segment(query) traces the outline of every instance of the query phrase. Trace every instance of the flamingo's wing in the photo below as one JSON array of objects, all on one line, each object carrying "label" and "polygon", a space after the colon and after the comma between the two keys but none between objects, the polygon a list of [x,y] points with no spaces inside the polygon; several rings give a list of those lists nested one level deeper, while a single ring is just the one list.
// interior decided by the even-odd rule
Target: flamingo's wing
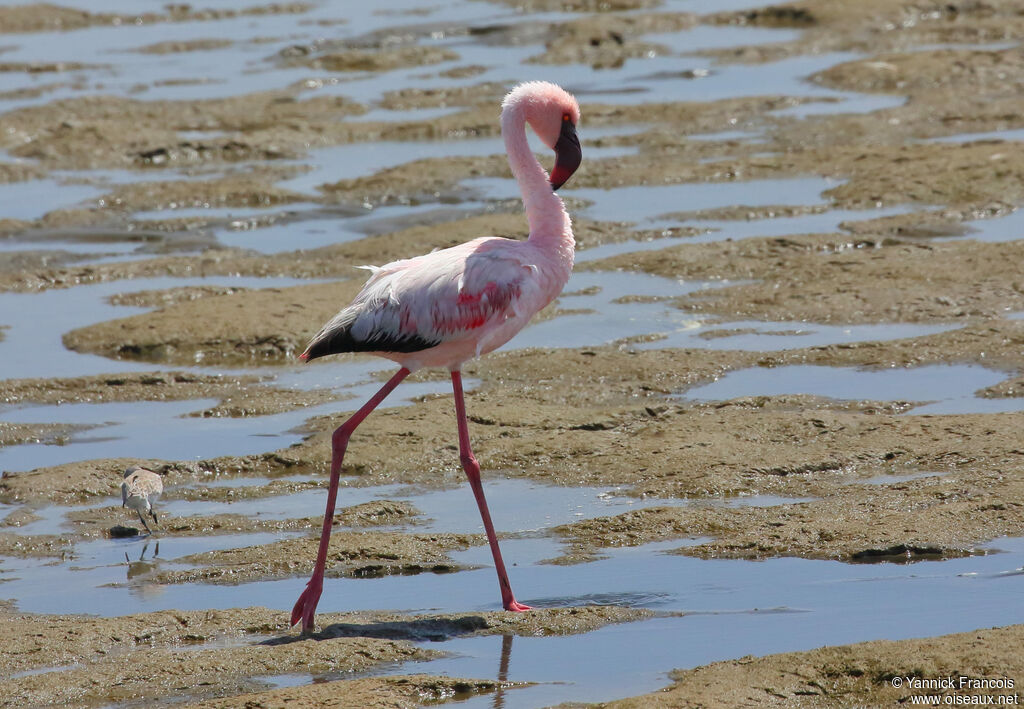
[{"label": "flamingo's wing", "polygon": [[531,289],[533,281],[529,277],[536,268],[525,263],[511,250],[486,246],[491,239],[479,244],[472,243],[408,260],[395,262],[377,270],[351,305],[334,317],[312,341],[306,353],[307,359],[344,351],[413,352],[431,348],[445,342],[480,333],[485,326],[502,322],[519,313],[518,305]]}]

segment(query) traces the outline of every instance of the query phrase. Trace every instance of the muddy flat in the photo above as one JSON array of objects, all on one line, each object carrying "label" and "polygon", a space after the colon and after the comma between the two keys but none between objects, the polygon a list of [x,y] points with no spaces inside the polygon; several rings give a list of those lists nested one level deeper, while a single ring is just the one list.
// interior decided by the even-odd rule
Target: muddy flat
[{"label": "muddy flat", "polygon": [[[469,0],[443,6],[395,1],[346,9],[308,3],[173,5],[140,13],[127,2],[0,7],[0,595],[6,642],[0,652],[0,705],[93,707],[169,701],[187,706],[666,706],[890,706],[934,694],[940,702],[1004,702],[1020,693],[1024,548],[1024,220],[1024,59],[1018,3],[807,2],[783,6],[716,2]],[[490,235],[525,239],[529,229],[500,135],[499,106],[508,89],[528,78],[558,82],[580,99],[583,166],[559,192],[573,218],[577,265],[564,293],[503,349],[465,366],[470,432],[512,583],[530,613],[502,612],[486,537],[460,463],[448,373],[418,371],[357,429],[345,457],[317,629],[304,635],[287,623],[318,551],[334,429],[393,373],[390,363],[361,354],[302,364],[297,358],[313,333],[358,292],[372,266]],[[152,535],[120,499],[123,470],[139,463],[163,476]]]}]

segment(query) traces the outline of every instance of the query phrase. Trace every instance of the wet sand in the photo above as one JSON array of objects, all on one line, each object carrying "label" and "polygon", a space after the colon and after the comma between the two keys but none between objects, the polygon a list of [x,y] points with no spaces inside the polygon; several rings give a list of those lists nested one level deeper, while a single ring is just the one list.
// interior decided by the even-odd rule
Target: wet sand
[{"label": "wet sand", "polygon": [[[463,698],[471,694],[515,687],[513,683],[421,676],[360,679],[351,687],[345,677],[379,665],[428,659],[439,654],[413,641],[437,641],[447,637],[501,635],[555,636],[587,632],[603,625],[650,617],[650,611],[609,607],[544,609],[527,615],[496,612],[456,616],[398,616],[391,614],[320,614],[321,631],[304,638],[288,632],[285,619],[267,608],[243,608],[227,611],[169,612],[107,618],[68,616],[35,616],[3,611],[3,621],[10,634],[0,655],[4,701],[8,706],[39,706],[70,703],[75,706],[92,706],[112,701],[155,700],[169,695],[216,700],[206,706],[252,706],[253,701],[275,705],[318,706],[329,693],[331,706],[359,707],[398,706]],[[266,692],[274,676],[307,672],[344,682],[344,687],[318,684]],[[54,683],[52,674],[32,671],[45,668],[61,668],[60,682]]]},{"label": "wet sand", "polygon": [[[658,693],[599,705],[619,709],[639,707],[694,707],[782,706],[807,707],[899,706],[910,702],[912,696],[923,697],[962,696],[966,703],[984,704],[986,696],[1004,704],[1016,704],[1020,686],[1018,679],[1024,670],[1018,649],[1024,632],[1020,625],[920,640],[874,642],[756,658],[746,657],[674,673],[672,686]],[[936,691],[927,687],[914,688],[913,680],[941,680],[949,680],[958,691]],[[989,683],[988,688],[971,690],[972,682]]]},{"label": "wet sand", "polygon": [[[739,371],[804,366],[854,367],[870,372],[968,365],[995,371],[1003,380],[980,389],[986,401],[1022,396],[1024,320],[1007,317],[1024,310],[1023,242],[950,238],[1009,215],[1024,200],[1023,143],[996,139],[945,143],[936,138],[1024,128],[1024,54],[1012,41],[1024,21],[1014,3],[948,4],[925,11],[913,3],[810,1],[799,6],[697,15],[659,11],[653,4],[599,3],[509,2],[513,6],[585,13],[563,21],[505,26],[487,35],[498,46],[541,41],[527,68],[581,63],[604,70],[669,50],[644,36],[703,24],[789,28],[797,38],[771,44],[704,50],[725,68],[830,52],[852,52],[810,78],[817,87],[907,98],[903,104],[864,113],[785,114],[812,102],[804,95],[620,104],[582,98],[585,127],[643,126],[639,133],[595,141],[594,147],[630,146],[636,153],[586,161],[564,194],[574,213],[588,206],[573,190],[814,178],[831,180],[819,206],[743,204],[673,213],[672,229],[577,217],[582,274],[638,273],[709,284],[708,288],[659,300],[686,317],[719,326],[705,340],[758,332],[737,322],[855,326],[905,324],[936,326],[934,334],[763,351],[660,345],[657,333],[590,347],[501,351],[465,368],[478,383],[467,395],[475,450],[487,473],[566,487],[619,486],[628,496],[667,503],[560,525],[546,532],[561,548],[548,564],[586,564],[617,550],[668,541],[670,553],[709,559],[825,559],[853,563],[917,563],[989,553],[1001,537],[1024,537],[1022,411],[914,414],[918,400],[797,394],[745,395],[718,401],[693,400],[686,392]],[[242,226],[254,232],[296,219],[295,209],[347,216],[381,205],[475,204],[467,178],[507,178],[502,155],[421,159],[301,193],[276,184],[304,171],[293,164],[311,148],[384,140],[496,137],[495,106],[507,87],[486,82],[468,89],[405,89],[388,93],[379,109],[454,109],[424,120],[360,120],[372,107],[338,96],[304,96],[298,88],[182,101],[107,96],[61,99],[0,114],[0,144],[17,162],[0,163],[0,181],[13,184],[63,170],[192,170],[191,178],[104,187],[96,204],[0,221],[0,234],[24,242],[70,232],[99,240],[128,233],[152,246],[142,258],[83,264],[70,251],[18,252],[0,270],[0,291],[27,294],[158,276],[241,275],[331,280],[273,288],[186,287],[115,297],[112,304],[151,309],[64,332],[67,349],[129,363],[273,368],[290,364],[313,331],[357,291],[365,275],[354,266],[406,257],[485,234],[518,236],[527,229],[516,200],[375,226],[364,238],[270,255],[222,245],[194,250],[233,216],[145,216],[172,207],[272,208]],[[516,691],[514,683],[419,675],[415,663],[438,655],[424,640],[483,634],[561,635],[649,618],[649,609],[583,606],[513,615],[324,614],[312,639],[287,631],[284,609],[247,608],[94,618],[3,613],[12,641],[0,651],[0,704],[90,706],[173,697],[202,706],[405,706]],[[609,706],[877,706],[906,700],[892,677],[1001,676],[1024,680],[1018,651],[1023,626],[919,640],[884,641],[722,662],[675,672],[669,689]],[[135,523],[119,506],[101,504],[119,494],[119,471],[138,460],[113,456],[3,474],[0,503],[14,505],[0,526],[0,556],[49,560],[73,557],[76,545]],[[261,376],[170,371],[1,381],[0,401],[10,404],[217,400],[195,416],[245,418],[299,410],[342,398],[335,392],[261,384]],[[337,415],[309,417],[297,444],[249,455],[142,461],[166,477],[166,502],[239,500],[321,489],[333,429],[350,403],[340,402]],[[485,544],[481,535],[425,532],[416,502],[388,499],[338,510],[328,576],[359,578],[465,572],[450,554]],[[428,394],[367,419],[345,460],[352,487],[401,484],[434,490],[462,482],[450,429],[451,396]],[[186,537],[261,532],[289,535],[273,543],[192,554],[179,560],[185,568],[137,567],[148,584],[235,584],[303,577],[315,550],[320,520],[311,515],[267,520],[223,513],[164,518],[161,535]],[[348,44],[298,45],[272,62],[317,73],[378,72],[450,61],[452,52],[390,45],[373,33]],[[0,10],[0,31],[32,32],[126,22],[129,18],[39,5]],[[773,221],[826,209],[864,209],[841,229],[774,236]],[[71,424],[0,423],[0,446],[60,441],[81,429]],[[171,5],[145,23],[217,20],[220,14],[302,13],[298,4],[216,12]],[[19,534],[43,507],[100,504],[69,512],[62,533]],[[312,673],[330,682],[275,688],[274,676]],[[718,504],[759,496],[797,499],[767,507]],[[186,52],[230,41],[211,36],[212,45],[148,46],[148,52]],[[567,296],[541,315],[555,322],[570,316]],[[757,143],[714,135],[746,128],[762,133]],[[73,72],[74,66],[11,66],[6,71]],[[586,260],[588,249],[623,245],[619,254]],[[731,240],[730,223],[765,232]],[[407,676],[369,676],[399,662]],[[721,240],[692,223],[719,222]],[[443,380],[427,371],[413,381]],[[878,218],[880,206],[903,210]]]}]

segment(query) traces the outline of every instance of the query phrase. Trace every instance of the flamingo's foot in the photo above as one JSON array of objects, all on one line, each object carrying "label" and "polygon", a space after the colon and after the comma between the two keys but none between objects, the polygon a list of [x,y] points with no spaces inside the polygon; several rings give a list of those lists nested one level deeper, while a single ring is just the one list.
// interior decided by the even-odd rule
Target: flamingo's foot
[{"label": "flamingo's foot", "polygon": [[322,590],[322,580],[314,578],[310,580],[294,606],[292,611],[290,624],[293,626],[302,620],[302,630],[304,634],[313,632],[315,628],[315,613]]},{"label": "flamingo's foot", "polygon": [[518,602],[513,599],[511,601],[504,604],[504,609],[508,611],[517,612],[523,612],[527,611],[532,610],[532,607]]}]

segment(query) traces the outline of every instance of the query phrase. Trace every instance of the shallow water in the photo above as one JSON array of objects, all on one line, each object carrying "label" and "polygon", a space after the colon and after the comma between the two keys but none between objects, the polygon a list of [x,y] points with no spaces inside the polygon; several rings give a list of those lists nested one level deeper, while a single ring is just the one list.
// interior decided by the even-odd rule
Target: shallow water
[{"label": "shallow water", "polygon": [[684,395],[688,399],[700,401],[717,401],[752,396],[774,396],[788,394],[806,394],[841,400],[860,400],[922,402],[911,409],[910,414],[963,414],[1008,412],[1024,410],[1024,398],[987,398],[976,396],[977,391],[995,385],[1007,378],[1007,374],[973,365],[934,365],[905,369],[888,369],[874,370],[806,365],[794,365],[774,368],[759,367],[729,372],[715,382],[687,390]]},{"label": "shallow water", "polygon": [[[870,639],[926,636],[1022,621],[1018,586],[1006,577],[1024,565],[1024,539],[997,540],[1001,554],[904,566],[885,563],[868,567],[808,560],[706,561],[667,553],[684,541],[608,550],[607,558],[573,567],[541,563],[564,552],[548,532],[554,525],[656,505],[775,505],[809,501],[765,496],[706,501],[636,499],[611,488],[560,488],[485,473],[485,486],[520,598],[537,606],[610,603],[686,613],[564,638],[461,638],[434,645],[452,657],[393,669],[536,682],[540,685],[467,700],[465,706],[535,707],[565,701],[599,701],[651,691],[667,684],[666,671],[715,660]],[[212,98],[275,89],[296,97],[341,96],[367,104],[369,112],[346,121],[431,121],[460,110],[457,106],[394,112],[379,105],[386,92],[411,87],[430,89],[543,76],[575,91],[585,103],[627,104],[776,94],[810,101],[774,113],[794,119],[824,113],[869,112],[902,104],[903,97],[833,91],[808,82],[806,76],[857,55],[824,54],[756,65],[720,65],[694,52],[740,44],[788,41],[795,31],[700,25],[677,33],[645,36],[670,48],[668,54],[626,60],[620,68],[523,64],[544,50],[544,41],[492,45],[465,31],[574,17],[467,0],[425,6],[416,0],[347,5],[344,24],[318,25],[339,12],[328,2],[301,13],[3,36],[4,62],[81,62],[91,66],[55,73],[0,72],[0,91],[49,87],[42,94],[0,97],[0,112],[101,92],[139,100]],[[201,251],[215,244],[271,253],[324,246],[436,217],[493,208],[493,201],[519,196],[510,179],[466,180],[467,198],[456,204],[397,205],[362,211],[320,205],[318,187],[426,158],[501,154],[500,138],[310,146],[305,157],[273,164],[309,169],[277,184],[310,200],[264,208],[188,208],[132,213],[132,220],[198,216],[214,222],[204,234],[60,233],[38,230],[0,243],[4,255],[25,249],[65,250],[103,260],[135,258],[180,238],[182,251]],[[390,366],[381,361],[357,360],[243,370],[272,375],[272,384],[301,389],[326,388],[352,399],[273,416],[205,419],[185,416],[214,402],[205,400],[0,408],[0,421],[84,423],[63,446],[25,445],[0,448],[0,470],[18,471],[70,461],[114,456],[183,459],[266,452],[300,439],[294,431],[308,416],[345,411],[380,386],[372,374]],[[271,543],[287,535],[262,533],[195,537],[162,536],[78,543],[69,560],[0,558],[0,594],[25,611],[115,615],[166,608],[291,607],[305,578],[230,586],[159,586],[146,580],[150,570],[182,568],[181,558],[200,551]],[[576,273],[558,305],[574,312],[528,327],[510,346],[581,347],[636,337],[664,336],[635,347],[689,347],[764,351],[913,337],[945,331],[954,325],[887,324],[854,326],[752,321],[709,323],[664,301],[621,301],[628,296],[670,299],[727,282],[680,282],[640,273]],[[822,193],[839,182],[819,178],[593,189],[566,187],[566,195],[591,201],[580,216],[630,222],[645,230],[692,226],[709,230],[702,236],[610,244],[579,253],[579,262],[674,244],[843,230],[842,222],[902,213],[906,205],[876,210],[832,210]],[[70,329],[145,311],[106,303],[112,293],[199,284],[261,288],[293,285],[292,279],[166,277],[26,294],[0,293],[0,377],[51,377],[166,369],[68,352],[59,338]],[[1019,411],[1020,399],[980,399],[974,392],[1007,376],[979,367],[953,366],[878,372],[816,366],[745,370],[683,393],[687,399],[716,400],[760,394],[808,393],[836,398],[922,401],[909,414]],[[499,608],[489,553],[483,546],[452,555],[457,563],[481,568],[449,574],[330,580],[320,610],[388,609],[471,613]],[[37,219],[56,209],[94,205],[111,186],[146,181],[211,179],[255,165],[243,163],[190,174],[175,169],[64,171],[39,180],[0,184],[0,218]],[[362,37],[375,30],[425,25],[415,31],[417,44],[452,49],[460,58],[432,66],[345,73],[282,66],[275,57],[287,47]],[[349,486],[342,490],[341,506],[377,499],[406,499],[422,511],[412,531],[479,532],[481,524],[466,486],[438,490]],[[264,521],[318,515],[323,511],[324,489],[234,502],[184,502],[171,487],[157,509],[168,517],[238,512]],[[823,211],[803,216],[740,221],[686,219],[673,213],[739,205],[813,206]],[[38,509],[39,520],[7,531],[23,534],[67,534],[66,512],[120,503],[112,497],[89,506]],[[628,155],[633,146],[594,147],[586,141],[635,133],[646,126],[587,127],[585,117],[580,132],[585,159]],[[1018,211],[1005,218],[972,222],[970,238],[993,241],[1018,239],[1024,231]],[[762,5],[750,0],[667,0],[660,9],[701,13]],[[168,54],[140,53],[148,43],[227,37],[226,47]],[[161,11],[162,3],[128,0],[73,1],[64,5],[111,12]],[[725,124],[716,132],[685,136],[689,140],[761,142],[761,133]],[[407,385],[386,406],[449,388],[443,381]],[[1021,130],[940,138],[944,142],[1021,139]],[[917,473],[860,481],[882,486],[933,474]],[[265,485],[264,478],[206,482],[211,487]],[[458,79],[442,72],[476,63],[484,71]],[[182,130],[182,141],[224,138],[209,131]],[[272,227],[250,228],[253,218],[283,215]],[[314,681],[310,675],[270,678],[280,685]],[[209,0],[202,7],[239,8],[238,0]],[[2,153],[0,161],[33,164]]]},{"label": "shallow water", "polygon": [[[0,448],[0,469],[13,472],[96,458],[160,458],[170,460],[200,460],[222,456],[242,456],[280,449],[299,442],[308,434],[299,432],[303,423],[312,417],[335,415],[352,407],[350,403],[332,402],[264,416],[232,417],[203,417],[194,415],[218,403],[216,399],[192,399],[183,401],[147,401],[67,404],[0,408],[0,422],[33,423],[55,422],[87,425],[86,429],[72,433],[58,445],[31,443]],[[447,382],[410,382],[380,407],[401,405],[421,396],[449,391]],[[381,386],[377,381],[348,380],[339,391],[361,403]],[[475,382],[467,378],[466,387],[471,388]]]},{"label": "shallow water", "polygon": [[923,479],[932,479],[936,481],[940,480],[946,476],[946,474],[926,471],[900,475],[882,475],[864,480],[857,481],[859,484],[870,485],[885,485],[896,484]]},{"label": "shallow water", "polygon": [[61,339],[66,332],[105,320],[126,317],[144,312],[150,309],[132,306],[112,305],[106,300],[112,295],[195,285],[225,286],[242,288],[283,287],[311,282],[288,278],[220,277],[198,278],[178,278],[167,277],[117,281],[28,293],[0,292],[0,318],[7,327],[0,343],[0,376],[10,379],[38,377],[71,377],[119,371],[156,370],[157,366],[120,361],[115,363],[103,357],[66,350]]},{"label": "shallow water", "polygon": [[[485,477],[486,495],[495,501],[494,521],[518,535],[531,536],[559,525],[600,516],[609,516],[647,507],[710,505],[729,507],[759,506],[764,507],[805,502],[811,498],[788,498],[763,495],[711,500],[640,498],[628,495],[626,489],[617,487],[557,487],[520,479],[491,474]],[[353,486],[357,481],[343,480],[338,504],[346,507],[377,500],[408,500],[420,512],[412,521],[416,533],[483,533],[483,527],[468,486],[463,485],[437,490],[400,485],[390,485],[367,487]],[[160,508],[163,514],[175,517],[237,514],[265,520],[274,520],[316,516],[326,497],[325,489],[317,488],[287,495],[234,501],[205,501],[177,500],[161,501]]]},{"label": "shallow water", "polygon": [[[998,539],[992,546],[1008,553],[909,567],[894,565],[859,567],[832,562],[782,558],[763,562],[705,561],[663,554],[656,570],[642,560],[658,548],[616,549],[608,560],[572,568],[581,572],[560,582],[547,579],[545,567],[536,567],[538,577],[517,569],[513,577],[520,588],[549,580],[543,591],[556,594],[552,601],[618,598],[628,606],[634,598],[638,604],[664,611],[683,611],[687,615],[608,627],[580,636],[560,638],[472,638],[449,641],[440,646],[458,656],[416,665],[417,671],[442,672],[454,676],[497,677],[507,665],[507,680],[543,682],[542,686],[508,691],[502,697],[505,708],[545,706],[564,701],[601,701],[654,691],[667,682],[662,667],[690,667],[749,654],[759,655],[816,647],[822,634],[841,644],[881,638],[896,639],[965,631],[978,627],[1018,622],[1024,617],[1013,600],[1017,585],[998,574],[1018,568],[1024,560],[1024,540]],[[468,699],[464,706],[488,707],[497,705],[494,697]]]},{"label": "shallow water", "polygon": [[[521,13],[488,3],[463,1],[431,8],[414,18],[406,13],[419,5],[396,0],[374,11],[348,10],[345,24],[322,30],[316,22],[334,17],[330,5],[314,6],[307,12],[205,21],[169,22],[116,27],[96,26],[67,32],[12,35],[6,38],[6,62],[82,62],[87,67],[65,73],[4,72],[0,89],[16,90],[53,82],[57,87],[36,97],[0,100],[0,110],[97,92],[121,94],[141,99],[195,99],[306,85],[305,94],[338,94],[374,106],[387,91],[414,85],[424,89],[521,80],[520,62],[543,51],[543,42],[511,45],[485,43],[464,35],[471,28],[547,22],[570,17],[554,13]],[[786,41],[796,36],[794,31],[700,24],[677,33],[648,35],[647,39],[670,47],[670,55],[630,60],[613,72],[580,65],[544,66],[545,78],[563,83],[591,100],[632,103],[649,100],[708,100],[739,95],[780,94],[830,100],[788,110],[875,110],[879,97],[829,91],[803,80],[807,75],[850,57],[838,54],[799,58],[761,65],[718,65],[692,52],[749,43]],[[430,67],[414,67],[379,73],[353,72],[336,75],[300,67],[282,67],[274,58],[282,50],[305,43],[358,37],[385,27],[434,23],[445,29],[420,36],[418,44],[454,48],[460,58]],[[318,149],[302,164],[313,166],[311,171],[287,181],[283,185],[314,196],[317,185],[363,174],[421,157],[501,153],[499,139],[396,144],[381,142]],[[0,216],[35,218],[55,209],[79,205],[103,194],[96,186],[48,180],[0,185]],[[270,252],[292,242],[304,249],[331,243],[330,229],[321,237],[315,227],[299,227],[299,240],[224,238],[224,242]],[[135,214],[136,220],[186,216],[244,218],[259,214],[254,210],[189,208]],[[153,43],[231,37],[225,47],[150,55],[137,50]],[[93,183],[167,179],[168,171],[82,173]],[[433,120],[438,110],[386,111],[376,109],[350,120]],[[719,2],[667,2],[665,9],[700,13],[723,10]],[[445,77],[444,70],[469,64],[483,65],[484,73],[464,78]],[[625,148],[584,148],[589,157],[624,155]],[[182,139],[213,138],[209,131],[182,131]],[[625,192],[614,201],[621,207],[636,202]],[[679,78],[680,62],[699,78]],[[335,232],[335,241],[359,230],[343,227]],[[611,204],[606,218],[622,219]],[[206,77],[201,83],[177,80]],[[146,9],[158,12],[162,7],[154,3]],[[183,179],[179,171],[169,171],[175,179]],[[139,11],[114,5],[121,12]],[[586,128],[580,133],[586,147]],[[238,7],[227,1],[221,7]]]},{"label": "shallow water", "polygon": [[937,240],[946,241],[958,238],[965,238],[985,242],[1004,242],[1024,239],[1024,210],[1017,209],[1007,216],[997,218],[969,221],[965,223],[969,230],[964,237],[943,237]]},{"label": "shallow water", "polygon": [[[809,648],[827,642],[848,643],[881,638],[896,639],[949,633],[1024,621],[1013,576],[1024,563],[1024,539],[998,539],[989,546],[1004,553],[908,566],[889,564],[863,566],[797,559],[776,559],[759,562],[704,560],[663,553],[682,546],[677,542],[609,550],[607,559],[568,568],[537,563],[559,552],[551,539],[507,539],[503,544],[506,558],[516,561],[509,573],[523,601],[539,607],[607,603],[685,614],[606,628],[575,637],[456,638],[427,645],[450,654],[447,658],[385,670],[396,673],[421,672],[541,683],[535,687],[504,693],[505,707],[537,707],[564,701],[600,701],[652,691],[666,683],[665,671],[751,654],[764,654]],[[74,573],[81,592],[56,582],[42,591],[18,579],[4,585],[17,596],[32,594],[18,605],[32,611],[125,613],[162,608],[194,609],[258,605],[289,608],[305,579],[226,586],[157,586],[126,577],[138,560],[173,569],[173,559],[238,539],[213,538],[162,539],[156,553],[153,540],[104,541],[83,545]],[[496,609],[498,596],[486,546],[453,555],[457,563],[484,567],[452,574],[383,577],[378,579],[329,579],[320,605],[323,611],[391,609],[464,613]],[[68,572],[34,562],[20,562],[12,572],[35,580]],[[281,686],[324,678],[288,674],[276,679]],[[468,706],[492,707],[495,696],[470,699]],[[247,535],[247,544],[273,540],[271,535]],[[92,591],[87,588],[110,583],[120,584]]]},{"label": "shallow water", "polygon": [[4,204],[0,211],[3,217],[25,220],[39,219],[49,212],[59,208],[67,208],[82,205],[89,201],[95,204],[95,200],[103,193],[102,189],[92,185],[69,183],[57,179],[50,178],[4,184],[0,190]]},{"label": "shallow water", "polygon": [[[344,180],[368,176],[383,170],[419,160],[435,158],[478,157],[504,154],[504,148],[500,141],[491,138],[437,141],[383,141],[340,145],[316,149],[300,164],[311,166],[310,170],[296,177],[278,182],[278,186],[299,192],[314,194],[320,186]],[[585,141],[607,136],[627,135],[630,131],[612,129],[597,131],[588,130],[582,148],[588,159],[595,159],[625,155],[635,152],[637,148],[625,146],[602,147],[588,146]]]},{"label": "shallow water", "polygon": [[898,323],[851,325],[833,325],[803,322],[731,321],[721,326],[711,325],[697,329],[685,328],[664,333],[665,338],[635,345],[639,349],[653,349],[667,347],[696,347],[726,350],[768,351],[864,342],[885,341],[926,336],[955,329],[953,325],[930,325],[911,323]]},{"label": "shallow water", "polygon": [[[186,568],[176,559],[201,552],[265,544],[287,535],[259,533],[188,536],[165,535],[158,531],[156,535],[126,539],[103,539],[76,544],[68,560],[58,564],[43,560],[6,560],[1,570],[18,577],[5,586],[6,597],[16,601],[20,608],[46,612],[95,612],[114,603],[123,614],[183,606],[180,593],[197,597],[185,605],[193,609],[209,593],[221,594],[217,587],[191,584],[160,587],[146,581],[146,572],[162,568]],[[551,528],[562,524],[654,506],[679,505],[768,506],[805,502],[801,499],[770,496],[746,496],[713,501],[642,499],[626,495],[624,489],[611,487],[558,487],[486,474],[484,485],[490,500],[496,527],[508,536],[502,547],[512,545],[527,550],[514,564],[535,565],[559,554],[559,545],[547,536]],[[399,485],[360,487],[356,479],[343,479],[338,499],[341,508],[376,500],[409,500],[419,511],[409,530],[418,533],[482,533],[483,528],[468,484],[430,491]],[[320,516],[327,494],[322,487],[290,494],[234,501],[190,501],[174,499],[179,488],[169,487],[155,507],[163,525],[170,519],[200,515],[238,514],[265,521]],[[55,533],[67,527],[64,514],[119,504],[120,499],[110,499],[71,508],[51,506],[37,510],[38,520],[9,531],[19,534]],[[490,562],[472,551],[460,555],[459,563],[485,567]],[[241,589],[288,589],[287,581],[245,584]],[[72,575],[76,583],[52,583],[58,575]],[[32,593],[38,585],[55,586],[44,595]],[[145,571],[132,565],[143,559],[153,566]],[[135,514],[125,509],[123,524],[131,524]],[[152,592],[139,595],[140,586],[148,586]],[[231,481],[246,488],[254,481]],[[406,608],[403,604],[374,607]],[[373,602],[371,593],[362,603]]]},{"label": "shallow water", "polygon": [[[864,210],[828,209],[823,211],[796,216],[743,220],[723,220],[651,218],[637,224],[638,228],[654,229],[684,226],[707,231],[690,236],[668,236],[641,241],[627,241],[600,245],[577,253],[576,263],[583,263],[640,251],[659,250],[684,244],[692,244],[749,238],[821,233],[841,233],[845,223],[871,219],[903,213],[910,211],[910,205]],[[810,206],[818,203],[816,198],[809,202],[797,203]],[[757,206],[746,199],[743,206]]]},{"label": "shallow water", "polygon": [[1019,141],[1024,140],[1024,129],[1010,129],[1001,131],[993,131],[973,133],[963,133],[928,139],[932,142],[957,143],[965,143],[985,141]]},{"label": "shallow water", "polygon": [[739,182],[690,183],[671,185],[623,187],[609,190],[588,188],[580,189],[566,189],[566,194],[591,201],[593,205],[583,210],[584,214],[592,219],[636,222],[645,227],[653,227],[666,222],[662,216],[669,213],[734,206],[806,205],[811,206],[826,203],[820,193],[838,184],[826,178],[795,178],[783,180],[758,180]]},{"label": "shallow water", "polygon": [[728,281],[682,281],[641,273],[576,271],[558,301],[559,308],[569,311],[555,318],[528,326],[506,347],[577,347],[601,345],[631,338],[658,336],[650,341],[630,345],[639,349],[657,349],[675,347],[735,350],[772,351],[846,343],[893,340],[928,335],[955,329],[956,325],[934,325],[899,323],[837,326],[804,322],[731,321],[724,323],[705,323],[702,316],[683,311],[673,306],[670,299],[698,291],[734,285]]},{"label": "shallow water", "polygon": [[318,204],[314,203],[297,202],[285,205],[275,204],[262,207],[246,206],[185,206],[156,210],[135,212],[133,216],[139,220],[162,220],[180,218],[202,217],[209,219],[255,219],[279,213],[293,213],[320,208]]},{"label": "shallow water", "polygon": [[[301,389],[330,389],[339,394],[339,401],[272,415],[240,418],[189,416],[217,403],[209,400],[0,407],[0,422],[86,424],[89,428],[72,433],[61,445],[25,444],[0,448],[0,470],[21,471],[91,458],[128,457],[200,460],[225,455],[245,455],[283,448],[301,440],[300,427],[310,416],[338,414],[369,398],[381,384],[370,375],[393,368],[383,361],[368,358],[282,367],[219,370],[227,372],[272,374],[271,385]],[[596,346],[621,340],[655,335],[658,339],[634,345],[639,348],[682,347],[768,351],[834,344],[897,339],[939,333],[953,326],[908,324],[841,326],[804,323],[742,321],[710,324],[673,306],[666,300],[707,288],[725,287],[729,282],[687,282],[640,273],[576,271],[559,300],[559,307],[570,312],[527,326],[507,348]],[[115,316],[130,315],[147,309],[106,304],[111,294],[204,283],[242,287],[288,286],[292,279],[222,278],[206,279],[160,278],[100,284],[34,294],[0,294],[0,305],[8,302],[17,314],[0,345],[4,373],[12,378],[49,375],[74,376],[121,371],[166,371],[166,366],[118,361],[66,351],[59,338],[68,329]],[[424,394],[448,392],[449,385],[443,381],[408,383],[384,405],[399,405]],[[1017,410],[1014,399],[985,399],[991,410]],[[38,356],[40,343],[49,343],[45,360]],[[902,378],[931,376],[916,369]],[[18,311],[21,302],[32,306]]]}]

